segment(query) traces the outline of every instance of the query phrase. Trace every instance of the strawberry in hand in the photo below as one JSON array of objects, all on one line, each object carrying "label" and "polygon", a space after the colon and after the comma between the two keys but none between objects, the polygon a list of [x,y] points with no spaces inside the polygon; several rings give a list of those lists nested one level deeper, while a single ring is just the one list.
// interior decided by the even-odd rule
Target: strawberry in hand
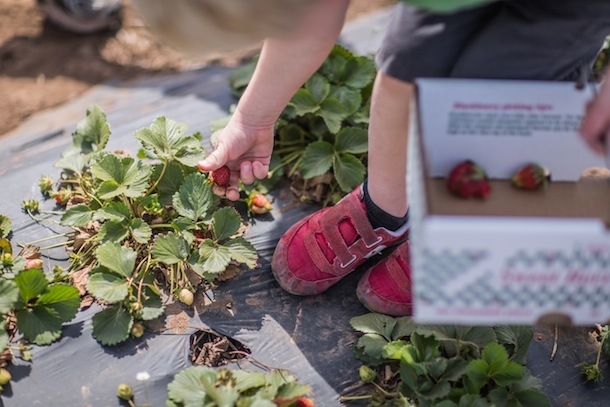
[{"label": "strawberry in hand", "polygon": [[447,186],[450,192],[454,195],[466,199],[470,198],[487,199],[491,192],[491,186],[484,170],[478,165],[471,160],[466,160],[455,166],[447,177]]},{"label": "strawberry in hand", "polygon": [[230,170],[228,166],[225,165],[215,170],[210,173],[210,178],[209,178],[213,185],[224,187],[228,186],[230,181]]}]

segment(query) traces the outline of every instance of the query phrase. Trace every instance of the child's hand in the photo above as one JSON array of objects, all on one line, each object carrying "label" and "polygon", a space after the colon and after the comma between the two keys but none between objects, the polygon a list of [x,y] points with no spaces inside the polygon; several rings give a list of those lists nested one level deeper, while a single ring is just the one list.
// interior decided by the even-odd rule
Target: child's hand
[{"label": "child's hand", "polygon": [[205,160],[198,162],[198,168],[202,171],[213,171],[227,164],[231,172],[229,185],[225,187],[214,186],[214,193],[234,201],[240,198],[238,183],[240,179],[245,184],[251,184],[257,179],[263,179],[268,175],[270,159],[273,148],[273,125],[262,127],[247,126],[232,119],[227,126],[219,133],[218,144],[213,152]]},{"label": "child's hand", "polygon": [[581,135],[589,147],[600,155],[606,155],[610,153],[610,140],[606,140],[610,135],[610,81],[605,81],[601,86],[600,91],[588,105],[586,111],[585,116],[582,122],[580,130]]}]

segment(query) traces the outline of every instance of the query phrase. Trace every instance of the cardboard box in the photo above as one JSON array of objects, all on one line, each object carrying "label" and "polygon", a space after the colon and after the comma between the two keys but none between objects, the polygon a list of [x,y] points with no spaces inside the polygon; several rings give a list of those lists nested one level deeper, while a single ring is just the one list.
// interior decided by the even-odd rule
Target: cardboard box
[{"label": "cardboard box", "polygon": [[[410,201],[414,318],[422,323],[485,325],[502,324],[569,323],[573,325],[589,325],[610,320],[610,234],[607,229],[610,219],[610,178],[601,175],[606,171],[604,159],[592,153],[580,138],[577,131],[587,102],[592,96],[592,88],[577,90],[574,83],[451,79],[419,79],[416,84],[416,102],[411,113],[408,183]],[[451,195],[447,189],[445,177],[456,164],[469,158],[483,167],[492,180],[492,193],[488,200],[465,200]],[[528,162],[534,162],[550,169],[551,181],[546,188],[536,191],[519,190],[511,186],[510,179],[515,170]]]}]

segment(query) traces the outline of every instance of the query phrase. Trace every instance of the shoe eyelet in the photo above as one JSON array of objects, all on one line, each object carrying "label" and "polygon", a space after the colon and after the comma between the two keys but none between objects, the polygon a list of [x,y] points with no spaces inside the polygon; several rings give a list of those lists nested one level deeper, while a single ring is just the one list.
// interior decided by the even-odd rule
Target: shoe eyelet
[{"label": "shoe eyelet", "polygon": [[352,259],[345,264],[341,263],[340,262],[340,267],[344,269],[352,263],[357,259],[357,256],[355,255],[353,255]]},{"label": "shoe eyelet", "polygon": [[381,242],[382,241],[382,237],[380,236],[378,236],[376,241],[374,242],[370,245],[367,245],[365,242],[365,247],[367,248],[371,248],[375,246]]}]

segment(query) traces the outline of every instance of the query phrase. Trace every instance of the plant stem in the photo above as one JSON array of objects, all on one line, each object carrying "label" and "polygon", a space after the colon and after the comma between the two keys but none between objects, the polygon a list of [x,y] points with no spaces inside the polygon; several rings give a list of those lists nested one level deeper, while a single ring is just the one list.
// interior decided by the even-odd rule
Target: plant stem
[{"label": "plant stem", "polygon": [[59,222],[53,219],[49,218],[40,218],[36,217],[28,208],[27,213],[32,219],[38,223],[42,223],[42,222],[46,221],[54,223],[59,224]]},{"label": "plant stem", "polygon": [[339,400],[340,402],[353,401],[364,400],[371,399],[372,397],[372,395],[362,395],[360,396],[341,396]]},{"label": "plant stem", "polygon": [[166,228],[170,228],[173,226],[170,224],[165,223],[161,224],[149,224],[149,225],[151,229]]},{"label": "plant stem", "polygon": [[59,215],[63,215],[64,213],[64,211],[40,211],[41,214]]},{"label": "plant stem", "polygon": [[39,239],[25,243],[18,243],[18,245],[23,246],[33,245],[44,241],[66,236],[67,236],[74,232],[67,232],[59,234],[49,236]]},{"label": "plant stem", "polygon": [[160,174],[156,181],[151,186],[147,191],[145,195],[150,195],[158,185],[163,177],[165,173],[168,166],[168,161],[164,161],[163,164],[163,166]]},{"label": "plant stem", "polygon": [[604,343],[606,339],[609,335],[607,333],[606,335],[602,335],[602,339],[601,339],[597,355],[596,364],[596,366],[599,366],[602,351]]},{"label": "plant stem", "polygon": [[68,241],[64,241],[66,242],[63,242],[39,248],[40,251],[49,250],[55,248],[62,247],[67,245],[71,242]]}]

